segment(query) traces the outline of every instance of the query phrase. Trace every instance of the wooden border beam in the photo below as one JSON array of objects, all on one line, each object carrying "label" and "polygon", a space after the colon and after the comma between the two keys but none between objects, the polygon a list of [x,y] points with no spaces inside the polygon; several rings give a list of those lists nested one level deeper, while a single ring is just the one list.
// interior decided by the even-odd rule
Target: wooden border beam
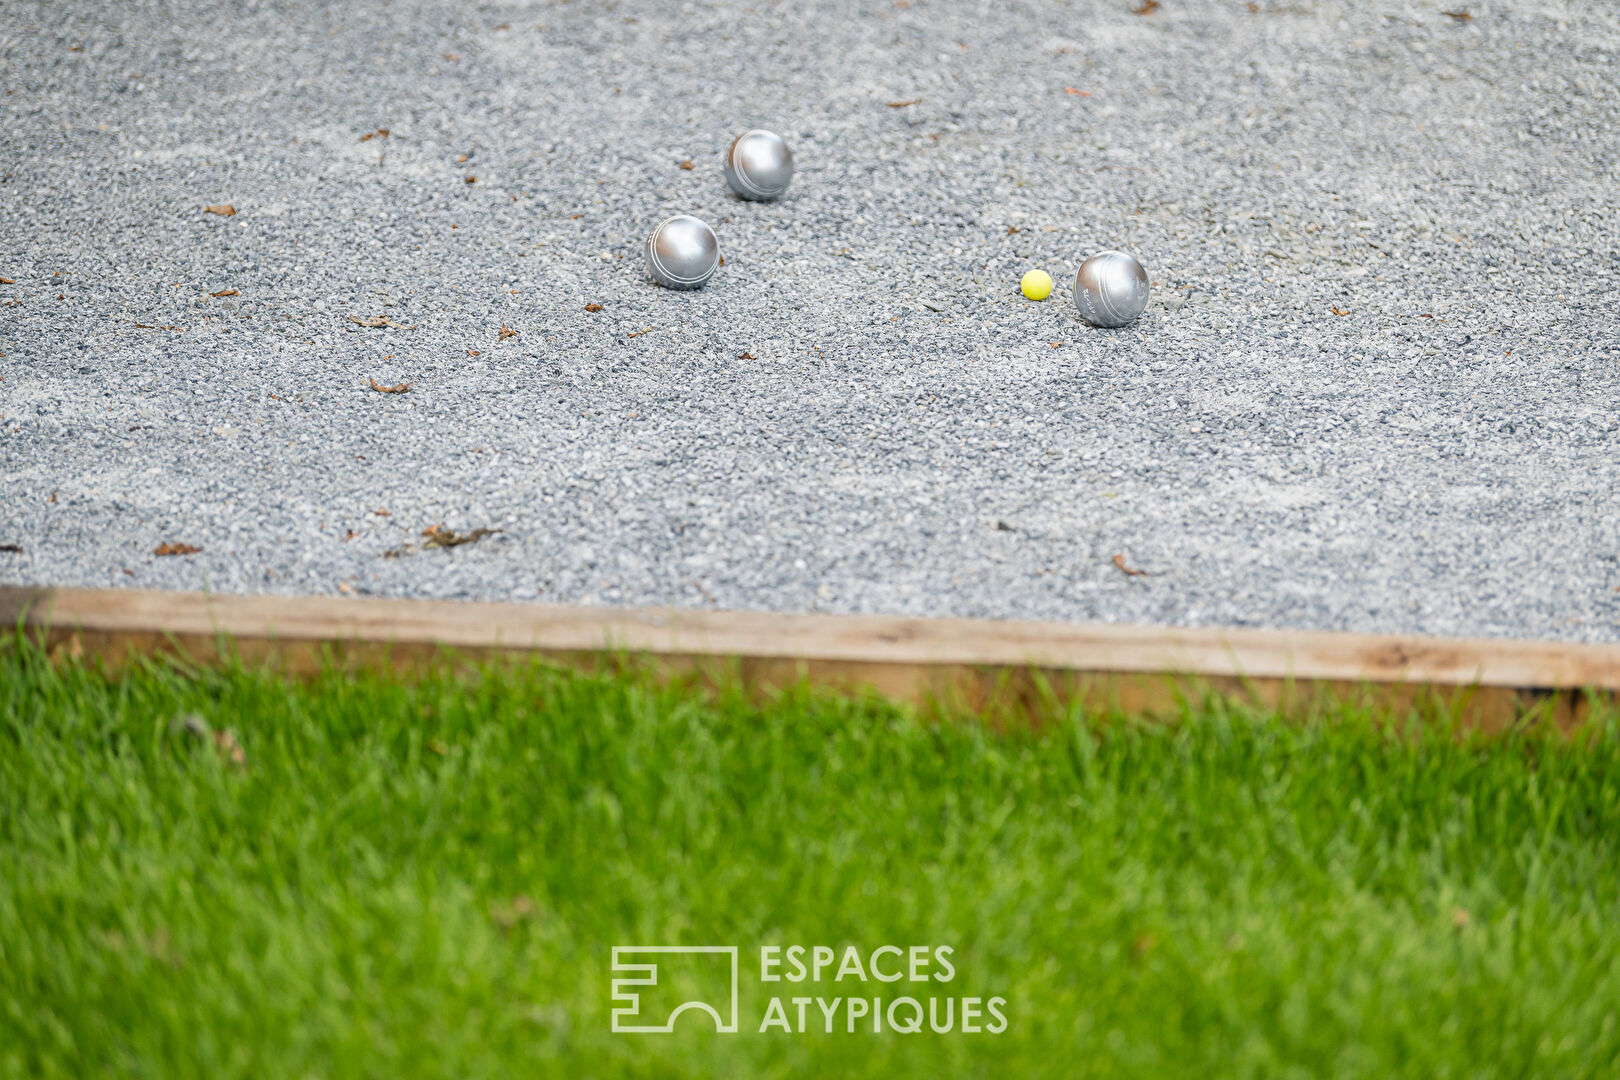
[{"label": "wooden border beam", "polygon": [[799,678],[851,688],[865,686],[902,700],[956,693],[980,703],[995,691],[1032,693],[1036,673],[1061,694],[1080,694],[1144,712],[1175,705],[1178,696],[1204,687],[1247,696],[1268,704],[1296,705],[1317,694],[1367,695],[1398,703],[1437,697],[1469,724],[1493,731],[1511,723],[1533,705],[1545,704],[1562,727],[1577,724],[1594,696],[1614,700],[1620,693],[1620,645],[1283,631],[929,618],[629,609],[364,598],[217,595],[114,589],[0,587],[0,619],[34,628],[54,648],[94,656],[114,668],[132,656],[177,650],[203,663],[219,659],[222,642],[248,661],[271,661],[290,673],[313,673],[330,657],[397,667],[436,662],[446,648],[476,658],[499,654],[536,654],[565,663],[591,664],[617,652],[641,655],[684,671],[727,663],[750,684],[765,687]]}]

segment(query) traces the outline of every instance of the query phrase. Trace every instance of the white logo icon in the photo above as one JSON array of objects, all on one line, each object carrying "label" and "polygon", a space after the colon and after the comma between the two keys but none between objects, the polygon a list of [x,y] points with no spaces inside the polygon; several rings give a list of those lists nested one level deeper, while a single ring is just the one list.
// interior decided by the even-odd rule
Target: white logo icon
[{"label": "white logo icon", "polygon": [[[738,1032],[738,946],[615,946],[612,950],[612,972],[625,976],[612,979],[612,1032],[617,1033],[672,1033],[678,1016],[689,1010],[699,1010],[713,1018],[718,1033],[734,1033]],[[638,1016],[641,1005],[641,992],[638,987],[655,987],[659,985],[658,955],[713,955],[729,957],[729,1001],[724,1012],[704,1000],[689,1000],[675,1006],[661,1024],[638,1022],[657,1018]],[[644,962],[636,962],[637,957],[648,957]]]}]

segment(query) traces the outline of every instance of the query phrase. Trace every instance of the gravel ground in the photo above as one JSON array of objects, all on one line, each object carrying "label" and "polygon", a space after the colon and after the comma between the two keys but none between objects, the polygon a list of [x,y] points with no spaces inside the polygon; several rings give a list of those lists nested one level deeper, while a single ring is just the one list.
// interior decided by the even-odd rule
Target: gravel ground
[{"label": "gravel ground", "polygon": [[[0,13],[0,536],[0,582],[1269,626],[1620,641],[1620,10],[1611,2],[1293,2],[1084,2],[507,3],[5,2]],[[1080,324],[1063,280],[1098,247],[1135,251],[1156,282],[1155,303],[1134,328],[1101,332]],[[726,264],[702,293],[669,293],[646,280],[639,247],[652,224],[675,211],[702,216],[716,228]],[[754,125],[780,130],[795,148],[799,175],[781,203],[745,204],[724,193],[719,159],[731,135]],[[1016,283],[1034,265],[1060,279],[1051,301],[1025,302]],[[448,550],[424,546],[431,526],[501,530]],[[161,544],[199,546],[197,554],[155,557]]]}]

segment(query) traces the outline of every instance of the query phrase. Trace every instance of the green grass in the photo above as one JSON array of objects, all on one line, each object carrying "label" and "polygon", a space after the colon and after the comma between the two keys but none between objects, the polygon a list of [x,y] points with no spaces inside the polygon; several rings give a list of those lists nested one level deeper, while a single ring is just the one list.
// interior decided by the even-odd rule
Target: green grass
[{"label": "green grass", "polygon": [[[1620,718],[1603,712],[1577,742],[1529,730],[1487,742],[1401,726],[1410,720],[1355,710],[1284,719],[1210,699],[1165,725],[1052,711],[1035,728],[937,716],[798,690],[768,704],[629,675],[588,676],[514,667],[404,681],[334,674],[303,684],[241,669],[212,674],[152,666],[112,680],[74,665],[56,669],[14,640],[0,648],[0,1073],[52,1077],[778,1077],[1438,1077],[1615,1076],[1620,1058]],[[610,947],[656,943],[742,945],[742,1032],[723,1036],[685,1023],[673,1037],[610,1033]],[[1005,996],[1005,1033],[847,1034],[756,1032],[768,996]],[[956,976],[949,984],[759,984],[758,946],[951,945]],[[248,764],[241,769],[170,722],[190,710],[238,733]]]}]

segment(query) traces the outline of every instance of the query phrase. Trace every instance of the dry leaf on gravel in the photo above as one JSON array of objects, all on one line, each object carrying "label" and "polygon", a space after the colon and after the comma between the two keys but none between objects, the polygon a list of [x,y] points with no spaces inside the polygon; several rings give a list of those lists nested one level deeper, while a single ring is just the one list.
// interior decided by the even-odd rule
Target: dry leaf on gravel
[{"label": "dry leaf on gravel", "polygon": [[0,284],[10,285],[16,282],[12,279],[6,278],[4,277],[0,277]]},{"label": "dry leaf on gravel", "polygon": [[385,508],[380,508],[372,512],[376,516],[391,516],[391,512]]},{"label": "dry leaf on gravel", "polygon": [[518,332],[510,328],[503,322],[498,335],[498,340],[504,340],[511,337],[516,336]]},{"label": "dry leaf on gravel", "polygon": [[392,321],[390,317],[385,315],[379,315],[363,318],[350,315],[349,320],[360,326],[370,328],[379,328],[386,327],[404,329],[416,329],[417,325],[403,325]]},{"label": "dry leaf on gravel", "polygon": [[487,536],[503,532],[503,529],[476,528],[466,533],[458,533],[441,525],[435,525],[423,530],[423,535],[426,539],[424,546],[431,548],[450,548],[475,542]]},{"label": "dry leaf on gravel", "polygon": [[194,554],[202,551],[200,547],[184,543],[166,542],[154,549],[153,556],[178,556]]},{"label": "dry leaf on gravel", "polygon": [[1112,559],[1112,562],[1115,567],[1128,576],[1148,576],[1146,571],[1139,569],[1134,569],[1127,566],[1123,554],[1115,554]]},{"label": "dry leaf on gravel", "polygon": [[679,163],[678,168],[684,171],[690,171],[694,170],[695,166],[694,162],[689,159]]},{"label": "dry leaf on gravel", "polygon": [[23,548],[18,544],[10,543],[0,544],[0,552],[15,554],[23,554]]},{"label": "dry leaf on gravel", "polygon": [[1065,94],[1086,97],[1092,96],[1091,92],[1078,89],[1073,87],[1065,86],[1064,89]]},{"label": "dry leaf on gravel", "polygon": [[1472,21],[1473,15],[1467,11],[1456,11],[1442,10],[1441,14],[1457,21]]},{"label": "dry leaf on gravel", "polygon": [[758,359],[750,352],[745,352],[738,355],[738,360],[753,360]]},{"label": "dry leaf on gravel", "polygon": [[887,106],[896,109],[908,107],[920,103],[921,99],[912,99],[908,100],[887,102]]},{"label": "dry leaf on gravel", "polygon": [[214,204],[205,206],[205,212],[226,217],[234,216],[237,212],[232,204]]},{"label": "dry leaf on gravel", "polygon": [[408,393],[411,389],[414,383],[408,382],[401,383],[390,386],[379,385],[374,378],[369,380],[371,389],[380,393],[395,394]]},{"label": "dry leaf on gravel", "polygon": [[364,142],[376,138],[385,138],[389,137],[390,133],[389,129],[381,128],[372,132],[368,132],[360,137],[360,141]]},{"label": "dry leaf on gravel", "polygon": [[1350,314],[1350,309],[1343,309],[1336,307],[1330,307],[1330,311],[1337,316],[1344,316]]},{"label": "dry leaf on gravel", "polygon": [[465,176],[465,183],[470,185],[478,182],[478,177],[471,175]]},{"label": "dry leaf on gravel", "polygon": [[211,293],[210,296],[216,298],[230,297],[239,295],[239,291],[235,289],[228,289]]},{"label": "dry leaf on gravel", "polygon": [[599,312],[604,310],[603,305],[598,303],[587,303],[584,309],[588,312]]},{"label": "dry leaf on gravel", "polygon": [[1151,15],[1161,7],[1159,0],[1144,0],[1138,7],[1131,9],[1131,14],[1141,16]]},{"label": "dry leaf on gravel", "polygon": [[476,357],[481,355],[480,351],[471,349],[467,349],[466,352],[468,356],[472,357]]}]

